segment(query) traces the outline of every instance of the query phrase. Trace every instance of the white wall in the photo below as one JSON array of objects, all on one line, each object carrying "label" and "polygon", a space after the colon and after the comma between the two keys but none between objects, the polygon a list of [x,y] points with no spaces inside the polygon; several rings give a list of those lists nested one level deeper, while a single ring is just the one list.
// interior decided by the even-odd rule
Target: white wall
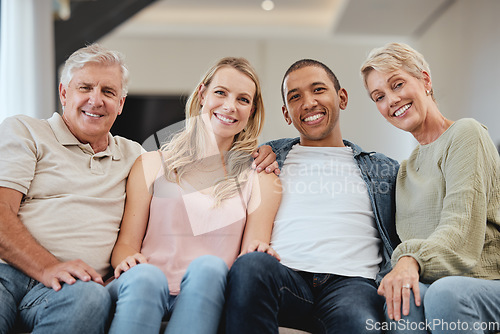
[{"label": "white wall", "polygon": [[500,109],[498,105],[498,98],[500,94],[500,21],[498,16],[500,12],[500,0],[482,0],[472,1],[462,0],[455,3],[436,24],[431,27],[419,41],[420,50],[425,56],[431,68],[433,83],[441,112],[449,118],[454,120],[465,117],[473,117],[488,127],[490,135],[496,145],[500,145]]},{"label": "white wall", "polygon": [[347,89],[349,96],[348,108],[341,115],[341,121],[344,138],[351,140],[368,150],[377,150],[400,160],[408,156],[414,145],[412,137],[390,126],[378,113],[374,105],[367,96],[359,74],[359,68],[368,51],[381,43],[351,42],[334,42],[321,40],[267,40],[186,38],[182,39],[166,38],[137,39],[133,38],[115,38],[109,36],[100,42],[107,47],[119,50],[125,54],[127,63],[131,72],[130,94],[189,94],[196,86],[200,78],[208,68],[220,58],[226,56],[242,56],[247,58],[257,70],[261,81],[266,111],[266,122],[260,142],[283,137],[299,136],[293,127],[286,124],[282,116],[280,86],[284,72],[293,62],[302,58],[313,58],[321,61],[331,67],[338,77],[343,87]]},{"label": "white wall", "polygon": [[[413,146],[413,139],[409,136],[386,123],[369,98],[364,88],[359,72],[360,66],[369,50],[380,44],[358,42],[299,41],[275,41],[268,43],[266,58],[266,64],[269,64],[266,73],[266,82],[272,86],[266,92],[268,96],[267,108],[269,116],[267,120],[266,130],[262,137],[266,140],[286,136],[297,136],[297,131],[291,126],[286,125],[283,119],[281,111],[282,102],[281,98],[280,87],[284,72],[295,61],[302,58],[314,58],[328,65],[336,74],[341,84],[348,92],[349,100],[347,109],[341,112],[340,120],[343,137],[361,145],[364,149],[380,151],[399,160],[407,157]],[[273,126],[279,126],[280,131],[272,131]]]},{"label": "white wall", "polygon": [[391,41],[407,42],[424,54],[431,67],[434,87],[441,111],[450,119],[472,117],[487,125],[496,144],[500,142],[500,114],[495,100],[500,91],[500,23],[496,16],[500,11],[500,0],[458,0],[438,20],[430,26],[424,35],[415,40],[404,40],[391,38],[338,40],[311,39],[269,40],[209,38],[156,38],[146,39],[106,37],[100,42],[110,48],[117,49],[125,53],[131,72],[130,94],[190,94],[207,68],[220,58],[226,56],[244,56],[254,65],[261,80],[266,110],[266,122],[261,141],[299,135],[295,129],[284,122],[281,111],[282,102],[279,89],[284,71],[295,61],[302,58],[313,58],[328,64],[337,75],[341,84],[349,93],[349,106],[341,115],[341,126],[344,138],[354,141],[365,149],[379,151],[399,160],[406,158],[417,143],[412,136],[393,127],[384,120],[366,94],[359,73],[359,67],[370,50]]}]

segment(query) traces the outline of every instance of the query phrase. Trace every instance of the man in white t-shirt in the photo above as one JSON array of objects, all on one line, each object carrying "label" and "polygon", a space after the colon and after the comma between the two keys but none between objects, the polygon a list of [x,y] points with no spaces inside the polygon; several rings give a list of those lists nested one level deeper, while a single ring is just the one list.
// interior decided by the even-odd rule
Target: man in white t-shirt
[{"label": "man in white t-shirt", "polygon": [[399,163],[379,153],[366,152],[356,145],[342,139],[339,121],[339,112],[347,107],[348,94],[340,85],[334,73],[325,64],[309,59],[303,59],[293,64],[286,72],[282,83],[283,113],[285,120],[299,131],[301,137],[276,140],[268,143],[276,154],[281,171],[280,177],[283,188],[282,201],[274,223],[271,245],[281,257],[281,262],[264,253],[249,253],[238,258],[231,269],[228,277],[226,321],[226,333],[278,333],[278,326],[292,327],[318,333],[379,333],[383,316],[384,299],[377,294],[377,282],[390,268],[390,256],[398,242],[394,222],[394,186]]}]

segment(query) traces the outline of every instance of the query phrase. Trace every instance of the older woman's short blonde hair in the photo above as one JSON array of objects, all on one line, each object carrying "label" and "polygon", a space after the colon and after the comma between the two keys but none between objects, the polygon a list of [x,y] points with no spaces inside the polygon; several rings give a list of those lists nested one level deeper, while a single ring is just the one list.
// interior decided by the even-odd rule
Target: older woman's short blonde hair
[{"label": "older woman's short blonde hair", "polygon": [[[421,53],[420,53],[408,45],[403,43],[389,43],[382,47],[371,50],[367,58],[362,65],[360,71],[366,88],[367,82],[367,77],[372,70],[375,70],[383,73],[387,73],[399,70],[403,70],[418,79],[422,79],[423,75],[423,71],[427,72],[430,76],[431,72],[428,64]],[[432,89],[430,94],[434,98]]]}]

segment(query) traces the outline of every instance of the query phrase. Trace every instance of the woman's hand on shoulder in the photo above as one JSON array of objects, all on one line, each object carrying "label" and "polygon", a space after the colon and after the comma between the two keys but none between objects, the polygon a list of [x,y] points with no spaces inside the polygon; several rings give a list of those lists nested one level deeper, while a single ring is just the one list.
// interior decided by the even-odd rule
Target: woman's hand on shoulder
[{"label": "woman's hand on shoulder", "polygon": [[266,253],[274,257],[280,262],[280,258],[278,254],[268,243],[255,239],[250,243],[246,249],[242,249],[242,250],[239,256],[256,251]]},{"label": "woman's hand on shoulder", "polygon": [[419,287],[419,264],[413,257],[407,256],[402,256],[392,270],[382,280],[378,289],[378,294],[384,296],[386,299],[387,313],[390,319],[397,321],[400,321],[402,315],[408,315],[410,308],[410,300],[411,290],[413,290],[416,306],[420,306],[421,303]]},{"label": "woman's hand on shoulder", "polygon": [[114,271],[114,275],[116,279],[121,275],[121,273],[125,272],[138,264],[144,263],[148,263],[148,262],[145,256],[141,253],[135,253],[134,255],[128,256],[116,267]]}]

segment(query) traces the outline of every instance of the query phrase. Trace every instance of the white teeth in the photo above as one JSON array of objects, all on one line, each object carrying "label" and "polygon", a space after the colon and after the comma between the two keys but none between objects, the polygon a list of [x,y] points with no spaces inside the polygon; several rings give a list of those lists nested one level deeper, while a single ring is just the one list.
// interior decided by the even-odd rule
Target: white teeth
[{"label": "white teeth", "polygon": [[95,117],[98,118],[96,117],[101,117],[102,115],[93,114],[88,112],[83,112],[88,116]]},{"label": "white teeth", "polygon": [[323,114],[315,114],[317,115],[310,116],[304,119],[305,122],[308,122],[316,120],[324,116]]},{"label": "white teeth", "polygon": [[227,118],[219,114],[216,114],[216,117],[223,121],[228,123],[232,123],[236,122],[236,120]]},{"label": "white teeth", "polygon": [[396,111],[393,115],[396,117],[400,116],[402,114],[410,107],[411,107],[411,104],[408,104],[404,106]]}]

